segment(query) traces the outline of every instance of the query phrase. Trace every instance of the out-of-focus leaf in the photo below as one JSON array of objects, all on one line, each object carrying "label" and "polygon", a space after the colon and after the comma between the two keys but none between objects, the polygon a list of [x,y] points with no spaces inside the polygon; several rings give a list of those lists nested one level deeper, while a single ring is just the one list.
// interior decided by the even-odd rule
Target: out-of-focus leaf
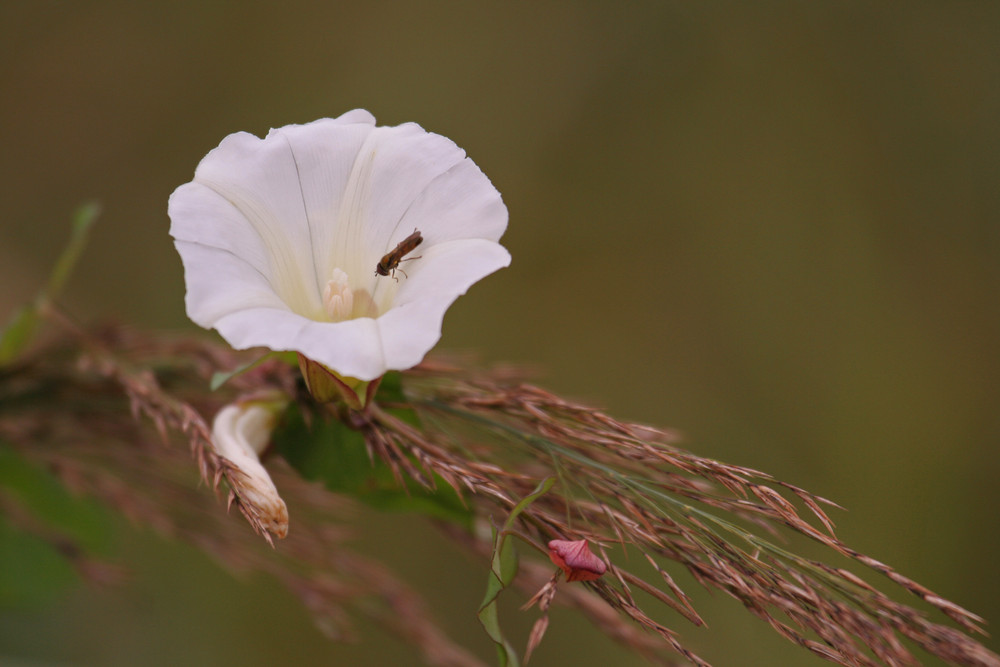
[{"label": "out-of-focus leaf", "polygon": [[397,371],[390,371],[381,378],[375,399],[378,404],[395,417],[412,426],[420,426],[420,421],[416,411],[411,408],[401,406],[408,405],[408,398],[405,393],[402,374]]},{"label": "out-of-focus leaf", "polygon": [[101,208],[98,202],[90,202],[78,208],[73,217],[71,236],[69,242],[57,260],[49,279],[45,293],[45,297],[51,300],[56,298],[74,268],[79,257],[85,247],[89,231],[100,213]]},{"label": "out-of-focus leaf", "polygon": [[73,497],[57,479],[47,472],[28,463],[10,447],[0,442],[0,494],[17,508],[16,515],[26,517],[30,525],[26,533],[24,526],[15,525],[10,518],[0,517],[0,606],[33,607],[44,605],[78,579],[77,571],[66,555],[71,552],[105,553],[109,550],[112,530],[111,516],[100,506],[92,501]]},{"label": "out-of-focus leaf", "polygon": [[0,518],[0,608],[37,608],[50,602],[66,588],[79,579],[71,563],[59,553],[54,546],[36,537],[21,532]]},{"label": "out-of-focus leaf", "polygon": [[49,473],[26,462],[12,449],[0,442],[0,490],[11,497],[36,519],[87,551],[106,552],[110,544],[112,532],[112,523],[109,515],[101,506],[90,500],[73,497],[59,481]]},{"label": "out-of-focus leaf", "polygon": [[39,313],[44,303],[54,300],[65,284],[86,244],[87,235],[100,211],[100,206],[95,201],[80,207],[75,213],[69,242],[55,263],[46,286],[36,297],[33,302],[22,307],[16,311],[0,334],[0,366],[8,364],[24,349],[34,336],[40,319]]},{"label": "out-of-focus leaf", "polygon": [[35,332],[39,319],[37,306],[32,304],[27,306],[23,306],[16,311],[0,335],[0,366],[5,365],[12,361],[31,339]]},{"label": "out-of-focus leaf", "polygon": [[362,434],[333,419],[315,421],[308,426],[294,406],[286,412],[285,419],[273,435],[274,449],[307,479],[322,481],[328,489],[354,497],[380,510],[416,512],[434,518],[449,520],[466,527],[471,526],[472,514],[452,488],[440,478],[435,478],[437,488],[432,492],[412,482],[404,488],[397,482],[388,466],[380,460],[372,461],[369,457]]},{"label": "out-of-focus leaf", "polygon": [[397,371],[390,371],[385,374],[381,378],[376,397],[379,403],[402,403],[406,401],[406,397],[402,385],[402,374]]}]

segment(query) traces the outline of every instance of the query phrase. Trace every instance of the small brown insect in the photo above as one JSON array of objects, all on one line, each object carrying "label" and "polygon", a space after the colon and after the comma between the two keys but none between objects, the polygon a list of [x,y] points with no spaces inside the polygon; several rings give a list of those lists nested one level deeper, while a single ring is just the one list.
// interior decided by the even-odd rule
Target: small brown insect
[{"label": "small brown insect", "polygon": [[[376,275],[389,276],[391,272],[393,279],[398,282],[398,278],[395,277],[395,272],[401,262],[421,258],[419,257],[411,257],[404,260],[403,257],[414,250],[418,246],[422,243],[423,238],[420,232],[416,228],[414,232],[404,239],[392,250],[388,253],[384,255],[377,265],[376,270]],[[399,269],[407,278],[406,272]]]}]

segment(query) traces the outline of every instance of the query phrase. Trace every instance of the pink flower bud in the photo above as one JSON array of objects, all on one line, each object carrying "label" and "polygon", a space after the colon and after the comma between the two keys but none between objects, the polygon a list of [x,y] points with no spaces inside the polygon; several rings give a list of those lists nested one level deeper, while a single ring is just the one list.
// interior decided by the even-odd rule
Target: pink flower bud
[{"label": "pink flower bud", "polygon": [[550,559],[567,574],[567,581],[587,581],[599,579],[605,572],[607,567],[603,560],[591,553],[587,539],[582,539],[575,541],[553,540],[548,543]]}]

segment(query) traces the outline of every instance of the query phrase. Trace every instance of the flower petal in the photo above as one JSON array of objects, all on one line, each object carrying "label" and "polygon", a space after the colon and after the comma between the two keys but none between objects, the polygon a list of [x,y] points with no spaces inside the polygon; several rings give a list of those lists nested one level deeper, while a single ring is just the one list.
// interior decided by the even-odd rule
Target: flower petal
[{"label": "flower petal", "polygon": [[242,261],[227,251],[193,243],[177,242],[177,247],[185,262],[185,278],[188,288],[185,299],[188,316],[199,325],[206,327],[216,327],[219,319],[232,312],[248,308],[274,308],[288,311],[289,307],[276,293],[264,276],[248,263]]},{"label": "flower petal", "polygon": [[[361,111],[300,126],[291,126],[271,131],[263,140],[245,132],[230,135],[203,159],[196,170],[194,182],[179,187],[170,198],[171,233],[176,240],[190,241],[228,250],[260,271],[290,308],[309,317],[321,312],[321,291],[329,277],[328,253],[315,250],[330,245],[330,236],[337,229],[336,216],[361,146],[374,128],[374,117]],[[319,254],[323,264],[318,265],[315,255]]]},{"label": "flower petal", "polygon": [[419,363],[440,338],[443,318],[447,308],[473,284],[490,273],[509,265],[510,256],[506,249],[496,243],[479,239],[466,239],[438,245],[428,249],[421,262],[399,288],[393,308],[378,319],[384,356],[389,368],[408,368]]},{"label": "flower petal", "polygon": [[[364,223],[366,244],[379,256],[373,255],[366,260],[373,267],[376,260],[419,225],[404,219],[416,200],[438,178],[466,160],[466,153],[446,137],[427,132],[415,123],[408,123],[395,127],[380,127],[373,132],[367,149],[371,150],[372,165],[370,175],[372,198],[368,203],[366,220],[351,219],[349,223]],[[429,230],[421,229],[425,236]]]},{"label": "flower petal", "polygon": [[467,291],[470,286],[484,277],[510,264],[511,258],[509,252],[498,243],[478,238],[454,240],[430,246],[422,250],[421,259],[407,268],[408,278],[400,282],[394,301],[397,305],[419,300],[423,295],[452,296],[450,303]]},{"label": "flower petal", "polygon": [[508,214],[499,193],[486,176],[472,160],[466,159],[431,181],[409,207],[400,223],[402,230],[420,229],[429,243],[439,243],[450,240],[476,238],[498,241],[506,229]]},{"label": "flower petal", "polygon": [[[260,346],[297,352],[345,376],[371,381],[388,370],[414,366],[439,339],[445,309],[476,280],[510,263],[510,255],[497,242],[506,227],[507,213],[498,191],[455,143],[410,123],[394,127],[375,127],[373,116],[359,109],[340,117],[274,129],[262,140],[245,133],[230,135],[198,165],[193,182],[179,187],[170,198],[171,232],[184,262],[189,316],[199,325],[215,328],[236,348]],[[417,228],[425,241],[403,272],[403,281],[374,274],[377,262]],[[340,318],[353,312],[357,319],[332,322],[322,294],[336,275],[340,292],[352,292],[355,309],[338,313]]]}]

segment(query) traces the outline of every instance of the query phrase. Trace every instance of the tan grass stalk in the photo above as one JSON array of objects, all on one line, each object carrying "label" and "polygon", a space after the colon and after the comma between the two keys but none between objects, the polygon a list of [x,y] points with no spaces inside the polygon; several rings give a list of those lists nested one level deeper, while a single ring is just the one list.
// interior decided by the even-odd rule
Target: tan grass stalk
[{"label": "tan grass stalk", "polygon": [[[349,543],[354,502],[305,481],[278,460],[269,464],[274,481],[281,488],[300,527],[274,549],[224,511],[199,484],[199,474],[210,487],[235,481],[207,444],[207,428],[199,413],[212,414],[236,392],[265,383],[278,387],[294,376],[280,365],[260,370],[258,375],[236,379],[227,392],[209,394],[206,381],[214,368],[238,365],[242,361],[224,349],[183,340],[155,339],[117,328],[95,333],[82,356],[75,346],[48,348],[29,360],[0,372],[0,439],[12,445],[27,460],[52,472],[74,493],[95,498],[143,528],[151,528],[164,537],[193,544],[231,572],[260,572],[274,577],[300,598],[325,634],[337,640],[355,640],[355,617],[383,628],[414,646],[426,664],[444,667],[483,667],[484,662],[446,636],[416,592],[387,568],[366,555],[355,554]],[[71,536],[40,528],[38,519],[28,511],[4,513],[18,527],[59,545],[92,581],[112,581],[115,565],[89,558]],[[256,530],[253,508],[244,506],[234,486],[229,486],[232,501]],[[156,372],[136,371],[138,363],[147,363]]]},{"label": "tan grass stalk", "polygon": [[[350,521],[350,502],[304,481],[282,464],[268,463],[292,518],[290,537],[271,550],[205,500],[191,475],[190,454],[209,488],[223,487],[254,530],[271,542],[254,507],[240,494],[240,476],[213,452],[204,418],[237,395],[271,388],[295,398],[308,421],[337,419],[362,433],[371,457],[387,464],[400,485],[410,480],[432,491],[439,479],[455,490],[480,520],[501,519],[545,477],[556,477],[556,486],[526,507],[517,518],[516,534],[543,553],[549,540],[588,540],[610,567],[598,581],[560,585],[548,601],[575,606],[607,634],[659,664],[672,664],[664,649],[695,665],[707,664],[684,646],[674,622],[704,623],[692,600],[671,575],[682,567],[704,586],[727,593],[789,641],[841,665],[907,665],[917,661],[903,639],[953,664],[998,667],[1000,659],[968,635],[980,632],[981,618],[839,540],[826,509],[836,504],[756,470],[704,458],[678,447],[676,434],[622,421],[524,382],[508,369],[488,371],[450,362],[429,361],[401,376],[401,393],[381,395],[363,411],[311,403],[296,384],[294,367],[269,362],[233,379],[221,392],[209,393],[206,381],[213,371],[240,366],[248,358],[207,342],[153,337],[116,327],[99,332],[80,334],[0,374],[0,437],[14,443],[24,457],[52,469],[66,484],[171,537],[193,543],[231,567],[270,573],[296,592],[334,637],[350,636],[352,614],[377,619],[417,646],[428,665],[477,665],[479,660],[449,640],[431,620],[415,594],[387,570],[352,552],[344,540]],[[796,534],[825,546],[832,560],[848,560],[885,578],[875,587],[845,567],[802,557],[781,539]],[[552,577],[553,565],[525,557],[518,585],[533,593]],[[930,620],[928,614],[882,591],[899,587],[954,622],[960,630]],[[447,534],[474,551],[488,554],[492,539],[451,527]],[[532,650],[542,639],[547,621],[540,623],[528,641]]]}]

